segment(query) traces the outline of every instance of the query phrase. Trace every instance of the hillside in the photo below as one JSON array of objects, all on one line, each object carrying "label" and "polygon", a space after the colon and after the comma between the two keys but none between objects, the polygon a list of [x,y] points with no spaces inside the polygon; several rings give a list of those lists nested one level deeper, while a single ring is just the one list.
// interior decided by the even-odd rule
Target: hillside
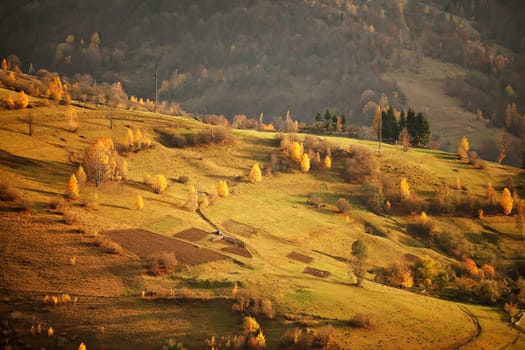
[{"label": "hillside", "polygon": [[[161,348],[171,337],[190,349],[211,348],[211,336],[218,343],[239,333],[243,306],[245,314],[254,314],[259,322],[269,349],[295,348],[292,333],[306,326],[335,348],[410,348],[523,348],[525,335],[508,325],[502,305],[512,299],[522,306],[524,259],[521,232],[515,223],[520,217],[519,198],[524,196],[525,177],[519,169],[489,162],[478,168],[446,152],[383,145],[380,157],[376,155],[377,143],[335,136],[291,135],[308,147],[332,158],[330,170],[316,165],[313,150],[311,171],[305,172],[287,156],[291,151],[278,133],[243,130],[228,131],[187,118],[77,103],[67,106],[31,96],[31,109],[3,110],[0,116],[0,174],[3,200],[13,190],[15,199],[0,202],[0,262],[2,339],[21,349],[25,346],[76,349],[82,341],[90,348]],[[119,177],[99,184],[79,182],[79,199],[62,199],[69,179],[81,163],[88,169],[84,152],[98,137],[112,137],[119,155],[117,163],[127,162],[127,171],[119,164]],[[499,197],[506,186],[513,192],[516,204],[510,215],[504,215],[499,204],[487,203],[486,187],[490,181]],[[263,174],[261,183],[250,183],[249,172],[255,162],[260,163]],[[151,190],[157,173],[167,177],[167,188],[159,194]],[[351,171],[349,182],[343,180],[346,164],[368,164],[358,174]],[[426,234],[419,220],[424,209],[434,224]],[[402,177],[410,184],[411,196],[405,200],[399,194]],[[219,196],[217,184],[226,181],[230,196]],[[356,252],[356,241],[367,248],[363,259]],[[175,254],[176,264],[161,254],[166,251]],[[350,205],[338,210],[339,198],[346,199]],[[0,88],[1,101],[13,92]],[[32,116],[32,135],[28,134],[28,115]],[[143,197],[143,209],[136,206],[137,195]],[[225,239],[213,233],[218,227],[226,235]],[[198,201],[202,215],[193,210]],[[217,144],[200,144],[214,139]],[[54,335],[46,335],[51,325]]]}]

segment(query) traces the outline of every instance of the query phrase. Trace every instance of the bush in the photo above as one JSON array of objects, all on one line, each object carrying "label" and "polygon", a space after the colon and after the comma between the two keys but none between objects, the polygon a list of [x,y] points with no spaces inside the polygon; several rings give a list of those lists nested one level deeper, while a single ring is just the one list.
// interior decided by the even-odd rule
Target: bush
[{"label": "bush", "polygon": [[22,199],[24,198],[17,200],[17,207],[18,207],[20,211],[22,211],[26,213],[30,213],[32,209],[33,205],[33,203],[28,199]]},{"label": "bush", "polygon": [[344,213],[350,211],[351,207],[351,205],[349,201],[344,198],[339,198],[336,202],[336,207],[338,208],[339,212]]},{"label": "bush", "polygon": [[0,182],[0,200],[3,201],[14,201],[20,198],[20,194],[8,184],[4,182]]},{"label": "bush", "polygon": [[370,209],[376,213],[380,213],[384,210],[385,198],[381,186],[371,183],[367,181],[361,185],[361,191],[366,204],[368,205]]},{"label": "bush", "polygon": [[358,313],[353,317],[353,318],[349,320],[349,323],[351,327],[355,328],[359,328],[368,329],[372,328],[372,318],[370,314]]},{"label": "bush", "polygon": [[222,126],[214,126],[214,127],[204,130],[200,132],[194,136],[194,141],[195,145],[206,145],[211,144],[224,145],[233,143],[233,137],[230,130],[226,127]]},{"label": "bush", "polygon": [[367,148],[360,146],[353,146],[349,149],[350,157],[346,159],[343,175],[344,180],[348,182],[353,182],[355,181],[360,182],[374,180],[379,176],[380,172],[379,165],[373,153]]},{"label": "bush", "polygon": [[473,248],[471,243],[464,237],[462,233],[446,231],[435,236],[435,240],[438,246],[446,253],[454,256],[459,259],[462,259],[466,257],[472,256]]},{"label": "bush", "polygon": [[148,261],[148,270],[151,275],[157,276],[166,273],[174,273],[178,265],[178,262],[175,255],[172,253],[166,252],[162,252],[164,253],[154,254],[149,256]]},{"label": "bush", "polygon": [[68,210],[64,210],[63,215],[63,219],[66,224],[71,225],[76,224],[78,221],[78,214],[75,212],[69,209]]},{"label": "bush", "polygon": [[307,204],[314,206],[317,208],[320,208],[324,206],[325,205],[321,197],[318,195],[314,193],[309,193],[307,197]]},{"label": "bush", "polygon": [[50,201],[50,208],[54,210],[59,213],[63,213],[65,211],[66,207],[65,200],[61,197],[56,197]]},{"label": "bush", "polygon": [[483,303],[492,304],[496,302],[501,296],[501,292],[497,281],[491,280],[482,280],[475,286],[473,291],[475,298],[479,301]]},{"label": "bush", "polygon": [[111,240],[109,237],[97,234],[95,234],[94,237],[94,243],[96,246],[101,248],[105,253],[122,255],[124,251],[122,247],[117,243]]}]

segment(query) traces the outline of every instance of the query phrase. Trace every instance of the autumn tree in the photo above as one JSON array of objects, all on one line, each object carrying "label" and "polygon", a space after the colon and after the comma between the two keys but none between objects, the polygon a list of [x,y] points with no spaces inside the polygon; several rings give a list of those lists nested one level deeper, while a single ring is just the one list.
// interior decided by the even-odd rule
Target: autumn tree
[{"label": "autumn tree", "polygon": [[221,180],[221,181],[218,182],[217,187],[217,194],[221,197],[227,197],[229,194],[229,190],[226,181]]},{"label": "autumn tree", "polygon": [[469,144],[468,139],[464,136],[463,136],[458,145],[458,147],[457,152],[460,159],[463,160],[468,159]]},{"label": "autumn tree", "polygon": [[295,141],[293,141],[290,147],[290,158],[294,161],[298,163],[300,163],[302,159],[303,152],[303,148],[301,144],[299,142]]},{"label": "autumn tree", "polygon": [[29,98],[28,97],[22,89],[18,94],[17,96],[16,103],[17,108],[23,109],[27,107],[29,102]]},{"label": "autumn tree", "polygon": [[324,169],[329,170],[331,169],[332,165],[332,161],[330,156],[328,155],[326,155],[325,159],[324,157],[323,165]]},{"label": "autumn tree", "polygon": [[7,70],[8,68],[8,64],[6,58],[4,58],[2,59],[1,68],[3,70]]},{"label": "autumn tree", "polygon": [[73,199],[78,199],[79,193],[78,182],[76,176],[72,174],[66,186],[66,194],[68,198]]},{"label": "autumn tree", "polygon": [[341,214],[349,211],[351,209],[351,205],[349,201],[347,199],[343,198],[339,198],[336,202],[336,206]]},{"label": "autumn tree", "polygon": [[400,182],[400,197],[402,202],[405,202],[410,200],[411,196],[410,187],[406,178],[404,177],[403,177]]},{"label": "autumn tree", "polygon": [[506,187],[505,187],[501,195],[500,200],[500,204],[503,209],[505,215],[509,215],[512,211],[513,205],[513,199],[511,194],[508,188]]},{"label": "autumn tree", "polygon": [[139,195],[138,194],[135,198],[135,208],[138,210],[143,209],[144,205],[143,197]]},{"label": "autumn tree", "polygon": [[262,175],[261,170],[258,163],[255,163],[252,167],[249,173],[249,178],[250,182],[254,184],[262,181]]},{"label": "autumn tree", "polygon": [[300,163],[301,169],[301,170],[303,173],[307,173],[310,169],[310,159],[308,155],[308,154],[304,153]]},{"label": "autumn tree", "polygon": [[75,175],[77,179],[80,184],[83,184],[87,182],[87,176],[82,165],[80,165],[75,174]]},{"label": "autumn tree", "polygon": [[152,180],[151,187],[153,192],[159,194],[163,192],[167,187],[167,180],[165,176],[161,174],[157,174]]},{"label": "autumn tree", "polygon": [[84,157],[83,166],[86,172],[88,180],[95,182],[96,187],[97,186],[104,181],[111,179],[114,176],[117,165],[118,154],[117,153],[112,139],[108,137],[102,137],[97,140],[86,149]]},{"label": "autumn tree", "polygon": [[48,94],[49,98],[57,102],[61,100],[63,92],[63,86],[59,76],[54,76],[52,80],[50,82],[48,86]]}]

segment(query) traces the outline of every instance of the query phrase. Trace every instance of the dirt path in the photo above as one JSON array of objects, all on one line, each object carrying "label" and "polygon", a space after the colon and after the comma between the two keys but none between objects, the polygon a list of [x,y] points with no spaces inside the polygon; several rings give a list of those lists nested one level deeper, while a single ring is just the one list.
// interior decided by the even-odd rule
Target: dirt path
[{"label": "dirt path", "polygon": [[476,315],[475,315],[463,305],[458,305],[458,308],[470,318],[476,327],[476,331],[468,338],[464,341],[458,344],[454,344],[450,349],[459,349],[464,346],[470,343],[471,343],[480,336],[482,332],[482,328],[480,323],[479,320]]}]

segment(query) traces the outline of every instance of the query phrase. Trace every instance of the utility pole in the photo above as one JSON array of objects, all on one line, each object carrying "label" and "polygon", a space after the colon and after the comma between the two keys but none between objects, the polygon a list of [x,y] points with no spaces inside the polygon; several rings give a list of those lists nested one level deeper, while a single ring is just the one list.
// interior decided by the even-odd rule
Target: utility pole
[{"label": "utility pole", "polygon": [[155,66],[155,104],[154,111],[156,112],[158,109],[158,63],[156,63]]},{"label": "utility pole", "polygon": [[381,151],[382,135],[382,112],[379,118],[379,138],[378,151],[378,155],[381,155]]}]

